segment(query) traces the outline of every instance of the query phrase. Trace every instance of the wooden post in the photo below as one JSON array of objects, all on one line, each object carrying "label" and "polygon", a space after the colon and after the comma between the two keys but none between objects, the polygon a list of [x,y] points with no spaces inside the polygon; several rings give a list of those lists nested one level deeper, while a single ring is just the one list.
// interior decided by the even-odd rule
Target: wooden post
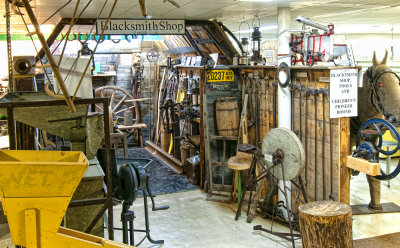
[{"label": "wooden post", "polygon": [[350,205],[350,179],[351,175],[350,168],[347,167],[347,158],[350,154],[350,143],[349,139],[350,135],[350,118],[340,118],[340,163],[339,186],[339,201]]},{"label": "wooden post", "polygon": [[299,207],[299,222],[302,239],[303,248],[322,248],[326,247],[335,248],[353,248],[352,231],[352,216],[351,207],[343,203],[335,201],[316,201],[314,202],[304,204]]}]

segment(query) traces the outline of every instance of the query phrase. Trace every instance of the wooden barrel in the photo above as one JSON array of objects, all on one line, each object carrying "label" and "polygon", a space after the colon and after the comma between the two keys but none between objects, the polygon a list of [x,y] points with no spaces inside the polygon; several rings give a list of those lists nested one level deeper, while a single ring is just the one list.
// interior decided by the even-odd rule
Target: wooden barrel
[{"label": "wooden barrel", "polygon": [[240,121],[238,105],[236,97],[223,97],[216,100],[216,119],[217,125],[218,135],[223,136],[237,136],[239,128],[239,119]]},{"label": "wooden barrel", "polygon": [[299,220],[300,230],[302,237],[302,243],[304,248],[323,248],[327,247],[336,248],[353,248],[352,231],[352,214],[351,207],[344,203],[333,201],[316,201],[314,202],[304,204],[299,207]]}]

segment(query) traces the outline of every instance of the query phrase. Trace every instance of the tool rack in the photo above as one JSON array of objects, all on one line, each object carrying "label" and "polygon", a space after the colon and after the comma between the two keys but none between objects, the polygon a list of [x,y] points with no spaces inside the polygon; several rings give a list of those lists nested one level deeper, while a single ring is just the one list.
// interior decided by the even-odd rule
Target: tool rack
[{"label": "tool rack", "polygon": [[[346,158],[350,153],[350,118],[329,118],[329,105],[330,71],[336,69],[358,69],[360,74],[361,67],[290,66],[292,105],[292,121],[291,126],[293,131],[297,134],[306,150],[306,168],[302,175],[306,185],[307,198],[314,200],[336,200],[349,204],[350,198],[350,171],[346,166]],[[254,145],[257,140],[261,140],[268,131],[278,125],[277,121],[278,111],[275,92],[277,85],[277,66],[231,66],[240,79],[242,86],[250,82],[258,74],[260,78],[264,78],[266,84],[264,104],[260,104],[260,130],[256,132],[253,127],[249,127],[249,143]],[[277,113],[274,115],[274,108]]]}]

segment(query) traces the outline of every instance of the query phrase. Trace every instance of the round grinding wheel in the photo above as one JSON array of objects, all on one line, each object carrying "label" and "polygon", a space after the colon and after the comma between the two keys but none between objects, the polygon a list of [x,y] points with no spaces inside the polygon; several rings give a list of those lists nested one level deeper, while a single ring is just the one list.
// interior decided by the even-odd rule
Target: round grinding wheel
[{"label": "round grinding wheel", "polygon": [[[288,181],[300,176],[304,168],[305,164],[305,152],[301,142],[294,132],[288,129],[280,127],[273,129],[267,133],[264,137],[262,147],[262,153],[267,155],[271,155],[277,151],[278,148],[284,151],[284,157],[282,165],[283,165],[285,176],[285,180]],[[281,165],[278,165],[271,170],[272,174],[278,179],[283,180]],[[273,166],[272,162],[265,160],[268,167]]]}]

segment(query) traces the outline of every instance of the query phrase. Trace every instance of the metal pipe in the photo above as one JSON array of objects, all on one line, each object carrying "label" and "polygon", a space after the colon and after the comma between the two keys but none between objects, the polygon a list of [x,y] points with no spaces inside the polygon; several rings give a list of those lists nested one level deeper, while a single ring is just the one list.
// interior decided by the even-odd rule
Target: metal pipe
[{"label": "metal pipe", "polygon": [[94,198],[90,199],[76,200],[71,201],[68,207],[77,207],[84,206],[95,205],[104,204],[107,200],[107,198]]},{"label": "metal pipe", "polygon": [[[112,180],[111,157],[111,150],[110,131],[111,129],[109,117],[110,117],[109,108],[109,101],[108,97],[103,99],[104,121],[105,143],[106,154],[105,155],[106,170],[107,194],[110,197],[114,196],[113,195]],[[108,210],[108,229],[109,239],[114,240],[113,221],[113,205],[109,203]]]},{"label": "metal pipe", "polygon": [[243,46],[242,45],[235,35],[220,21],[219,23],[218,21],[218,23],[224,31],[228,33],[236,43],[241,51],[241,54],[245,53],[244,52]]},{"label": "metal pipe", "polygon": [[325,97],[326,93],[325,89],[320,89],[320,93],[322,93],[323,112],[323,121],[322,140],[322,172],[323,190],[323,200],[326,200],[326,187],[325,168]]},{"label": "metal pipe", "polygon": [[308,182],[308,99],[309,93],[307,87],[307,82],[309,81],[306,81],[306,87],[304,88],[305,92],[305,152],[306,156],[305,161],[305,186],[307,186]]},{"label": "metal pipe", "polygon": [[[85,232],[86,233],[87,233],[91,232],[94,227],[97,223],[99,219],[103,216],[104,213],[107,209],[110,204],[112,208],[112,196],[109,196],[107,199],[106,203],[104,203],[104,204],[98,213],[86,229]],[[108,238],[111,239],[111,237]]]},{"label": "metal pipe", "polygon": [[314,184],[315,191],[315,199],[313,200],[317,200],[318,194],[318,189],[317,185],[318,179],[318,130],[317,132],[318,126],[318,119],[317,106],[317,97],[318,93],[317,89],[315,89],[313,90],[314,100],[314,109],[315,111],[314,116],[315,120],[314,133],[314,142],[315,148],[314,161],[314,165],[315,171],[314,169],[315,185]]},{"label": "metal pipe", "polygon": [[13,111],[13,107],[12,103],[8,103],[7,106],[7,117],[8,123],[9,141],[9,146],[10,150],[16,150],[16,133],[14,117]]},{"label": "metal pipe", "polygon": [[[74,23],[75,17],[80,1],[81,0],[77,0],[77,3],[76,3],[72,18],[71,19],[68,30],[66,34],[66,37],[64,45],[59,59],[58,64],[57,66],[59,67],[61,63],[65,50],[67,43],[69,39],[68,40],[69,35]],[[78,38],[79,40],[79,37]]]},{"label": "metal pipe", "polygon": [[296,19],[296,21],[297,21],[304,24],[314,27],[318,29],[320,29],[326,32],[330,31],[328,30],[330,29],[326,26],[319,24],[308,19],[304,17],[300,16],[299,15]]},{"label": "metal pipe", "polygon": [[57,81],[64,96],[66,102],[71,112],[76,112],[75,106],[74,105],[72,101],[59,71],[57,67],[52,54],[47,43],[45,38],[43,34],[41,33],[39,24],[28,1],[29,0],[21,0],[34,27],[39,40],[41,44],[47,58]]},{"label": "metal pipe", "polygon": [[10,92],[13,91],[13,87],[12,89],[13,83],[13,77],[12,62],[12,58],[11,39],[11,20],[10,22],[11,15],[10,8],[10,4],[8,0],[5,0],[5,14],[6,22],[7,42],[7,46],[8,66],[8,88]]},{"label": "metal pipe", "polygon": [[[279,127],[291,128],[291,92],[289,87],[283,88],[279,85],[278,88],[278,123]],[[291,12],[289,7],[279,7],[277,11],[278,33],[286,29],[290,29],[291,17]],[[290,54],[291,49],[289,45],[290,41],[290,33],[286,32],[278,37],[278,54],[283,55]],[[290,56],[280,56],[278,59],[278,65],[284,62],[290,65],[291,61]],[[286,186],[290,189],[291,187],[291,182],[289,181],[284,184],[281,180],[280,185],[281,187]],[[290,210],[288,214],[288,209],[281,208],[285,217],[285,218],[289,218]],[[291,193],[288,197],[289,205],[286,207],[290,208],[291,204]],[[285,73],[281,71],[276,75],[278,78]],[[281,199],[285,197],[280,191],[278,198]],[[289,85],[291,79],[289,77]]]}]

